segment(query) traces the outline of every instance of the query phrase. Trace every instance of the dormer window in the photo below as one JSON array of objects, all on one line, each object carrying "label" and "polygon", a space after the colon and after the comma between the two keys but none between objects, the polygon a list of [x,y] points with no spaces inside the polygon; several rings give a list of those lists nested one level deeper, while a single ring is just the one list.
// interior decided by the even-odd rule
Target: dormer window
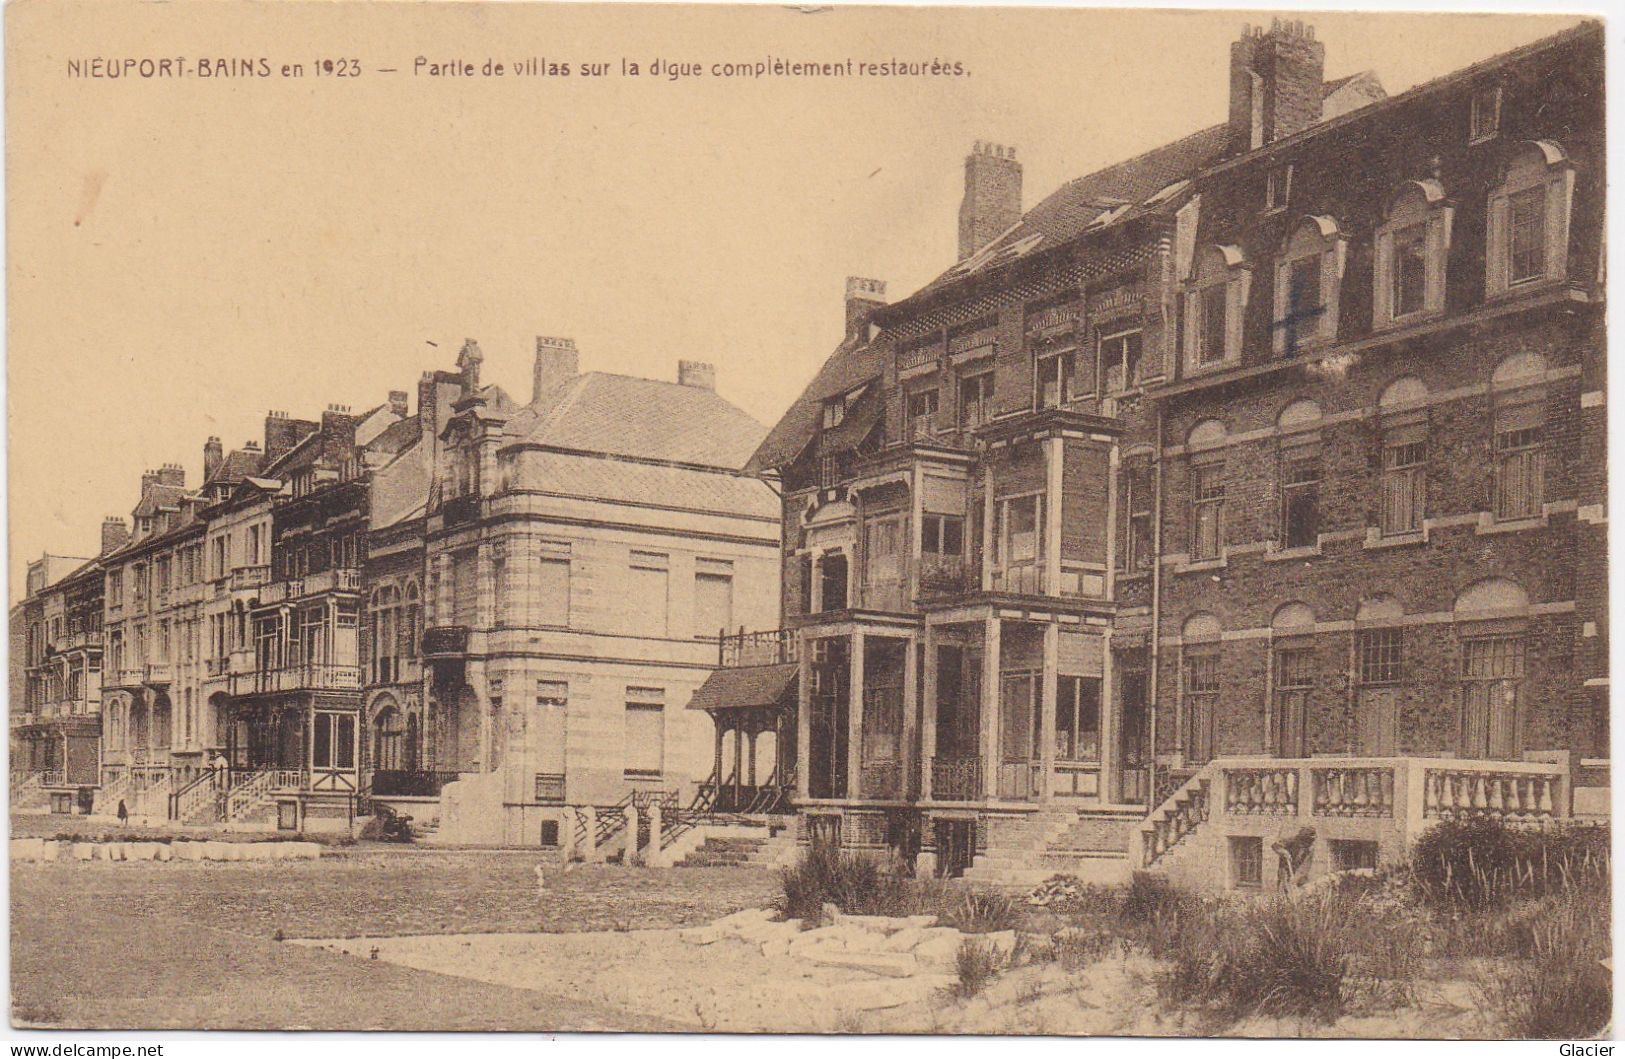
[{"label": "dormer window", "polygon": [[1469,128],[1469,143],[1477,143],[1492,139],[1498,135],[1500,126],[1501,94],[1501,87],[1497,85],[1480,88],[1473,93],[1470,105]]},{"label": "dormer window", "polygon": [[1394,195],[1384,223],[1377,229],[1374,277],[1374,326],[1380,328],[1411,321],[1443,311],[1445,276],[1453,210],[1445,200],[1443,188],[1436,180],[1410,181]]},{"label": "dormer window", "polygon": [[1142,341],[1142,332],[1138,328],[1107,335],[1100,339],[1100,374],[1103,394],[1108,395],[1120,393],[1138,384]]},{"label": "dormer window", "polygon": [[1486,263],[1486,293],[1493,298],[1530,285],[1561,280],[1566,274],[1569,220],[1575,170],[1561,147],[1550,141],[1535,141],[1524,144],[1507,164],[1499,186],[1492,191],[1489,199]]},{"label": "dormer window", "polygon": [[1289,204],[1293,172],[1293,166],[1289,164],[1270,169],[1266,175],[1264,210],[1271,211],[1283,209]]},{"label": "dormer window", "polygon": [[1200,370],[1240,360],[1242,340],[1242,322],[1250,276],[1241,252],[1238,247],[1214,245],[1205,249],[1197,256],[1186,295],[1185,349],[1187,370]]},{"label": "dormer window", "polygon": [[1041,410],[1059,407],[1069,399],[1068,385],[1072,359],[1070,354],[1054,354],[1039,358],[1035,363],[1036,374],[1035,385],[1036,407]]},{"label": "dormer window", "polygon": [[965,430],[975,429],[988,421],[991,416],[994,391],[994,374],[990,367],[964,376],[960,379],[959,408],[959,427]]},{"label": "dormer window", "polygon": [[823,408],[823,429],[829,430],[839,426],[844,421],[846,409],[845,395],[826,399]]},{"label": "dormer window", "polygon": [[913,439],[927,439],[934,436],[939,405],[939,393],[935,385],[928,388],[916,390],[908,394],[907,403],[908,436]]},{"label": "dormer window", "polygon": [[1274,348],[1277,354],[1289,356],[1304,348],[1335,339],[1338,325],[1338,304],[1345,259],[1347,241],[1332,218],[1323,216],[1305,217],[1294,227],[1277,265],[1274,310]]}]

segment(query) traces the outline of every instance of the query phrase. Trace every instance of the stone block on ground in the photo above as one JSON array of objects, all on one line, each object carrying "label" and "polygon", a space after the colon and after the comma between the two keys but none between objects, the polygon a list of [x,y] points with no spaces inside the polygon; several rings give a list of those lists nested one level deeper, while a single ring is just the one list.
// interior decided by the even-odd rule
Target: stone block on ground
[{"label": "stone block on ground", "polygon": [[11,839],[10,853],[12,862],[40,860],[43,855],[43,840],[35,838]]},{"label": "stone block on ground", "polygon": [[801,959],[827,966],[858,970],[886,977],[904,978],[916,974],[919,967],[912,955],[897,953],[859,952],[836,948],[827,944],[809,947],[798,954]]},{"label": "stone block on ground", "polygon": [[155,859],[161,862],[169,862],[173,857],[173,847],[169,844],[158,844],[155,854]]},{"label": "stone block on ground", "polygon": [[96,848],[93,844],[87,843],[74,843],[72,846],[72,855],[75,860],[82,861],[91,861],[95,856]]}]

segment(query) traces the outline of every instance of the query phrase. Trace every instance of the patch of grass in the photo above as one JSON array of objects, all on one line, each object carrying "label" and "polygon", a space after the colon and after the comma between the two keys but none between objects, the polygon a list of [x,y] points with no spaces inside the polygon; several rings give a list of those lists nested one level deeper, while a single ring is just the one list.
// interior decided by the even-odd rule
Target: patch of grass
[{"label": "patch of grass", "polygon": [[1002,892],[990,890],[968,890],[961,895],[946,918],[953,926],[965,933],[991,933],[1013,929],[1022,914],[1017,902]]},{"label": "patch of grass", "polygon": [[795,865],[780,871],[781,894],[776,906],[788,918],[794,918],[810,924],[819,919],[824,904],[828,903],[849,914],[908,914],[900,911],[912,904],[909,882],[876,858],[845,853],[830,847],[815,844]]},{"label": "patch of grass", "polygon": [[1003,960],[1001,953],[995,946],[974,938],[966,938],[961,942],[956,954],[956,969],[958,980],[954,992],[963,999],[976,995],[1002,970]]},{"label": "patch of grass", "polygon": [[1506,919],[1502,940],[1518,954],[1494,961],[1478,982],[1483,1003],[1497,1014],[1507,1035],[1522,1039],[1585,1039],[1599,1037],[1612,1017],[1611,976],[1600,961],[1611,956],[1609,894],[1590,888],[1577,887],[1527,903]]}]

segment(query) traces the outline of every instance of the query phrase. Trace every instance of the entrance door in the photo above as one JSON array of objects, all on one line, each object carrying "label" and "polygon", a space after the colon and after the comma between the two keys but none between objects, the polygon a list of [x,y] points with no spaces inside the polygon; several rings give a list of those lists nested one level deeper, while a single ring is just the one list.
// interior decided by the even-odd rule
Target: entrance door
[{"label": "entrance door", "polygon": [[1118,801],[1123,804],[1144,804],[1148,795],[1149,744],[1147,691],[1149,679],[1144,671],[1127,670],[1120,673],[1120,722],[1118,728],[1118,760],[1119,764]]},{"label": "entrance door", "polygon": [[1358,690],[1356,703],[1355,752],[1361,756],[1388,757],[1396,753],[1397,707],[1397,690],[1392,687],[1364,687]]},{"label": "entrance door", "polygon": [[999,798],[1025,800],[1035,796],[1039,754],[1037,744],[1040,722],[1038,715],[1039,674],[1030,672],[1003,674],[1001,678],[1000,736],[1001,754],[997,791]]},{"label": "entrance door", "polygon": [[1523,640],[1516,637],[1494,637],[1463,642],[1462,713],[1462,757],[1516,760],[1519,753],[1518,716],[1518,689],[1524,666]]}]

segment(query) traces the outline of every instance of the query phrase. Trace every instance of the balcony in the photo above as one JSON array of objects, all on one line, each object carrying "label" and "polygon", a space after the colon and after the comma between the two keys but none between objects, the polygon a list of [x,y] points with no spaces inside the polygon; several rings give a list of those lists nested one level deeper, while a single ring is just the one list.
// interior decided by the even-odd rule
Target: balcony
[{"label": "balcony", "polygon": [[481,515],[482,499],[478,494],[466,494],[446,501],[442,506],[441,511],[443,526],[450,527],[477,521]]},{"label": "balcony", "polygon": [[789,663],[798,661],[798,641],[793,630],[779,629],[724,635],[719,638],[719,668],[736,668]]},{"label": "balcony", "polygon": [[468,650],[470,631],[467,626],[454,625],[450,626],[431,627],[425,630],[422,645],[424,655],[429,658],[452,658],[464,656]]},{"label": "balcony", "polygon": [[982,795],[982,764],[980,758],[946,758],[938,757],[932,761],[930,795],[931,799],[949,801],[967,801],[980,799]]},{"label": "balcony", "polygon": [[359,665],[313,663],[270,670],[263,670],[233,675],[231,681],[232,695],[241,695],[324,690],[358,690],[361,686],[361,674]]},{"label": "balcony", "polygon": [[920,555],[918,566],[918,591],[921,596],[934,596],[955,595],[969,591],[974,587],[972,573],[969,562],[964,556],[925,553]]},{"label": "balcony", "polygon": [[270,582],[270,567],[266,565],[240,567],[231,572],[229,586],[232,590],[244,590],[260,588]]},{"label": "balcony", "polygon": [[145,667],[123,667],[116,670],[116,682],[115,686],[131,688],[140,686],[145,682],[146,672]]},{"label": "balcony", "polygon": [[167,685],[171,683],[173,678],[173,668],[170,663],[149,663],[145,668],[144,683],[151,685]]},{"label": "balcony", "polygon": [[358,592],[360,584],[360,571],[355,568],[336,568],[330,570],[309,574],[296,578],[266,582],[261,589],[258,600],[261,605],[269,605],[335,591]]}]

